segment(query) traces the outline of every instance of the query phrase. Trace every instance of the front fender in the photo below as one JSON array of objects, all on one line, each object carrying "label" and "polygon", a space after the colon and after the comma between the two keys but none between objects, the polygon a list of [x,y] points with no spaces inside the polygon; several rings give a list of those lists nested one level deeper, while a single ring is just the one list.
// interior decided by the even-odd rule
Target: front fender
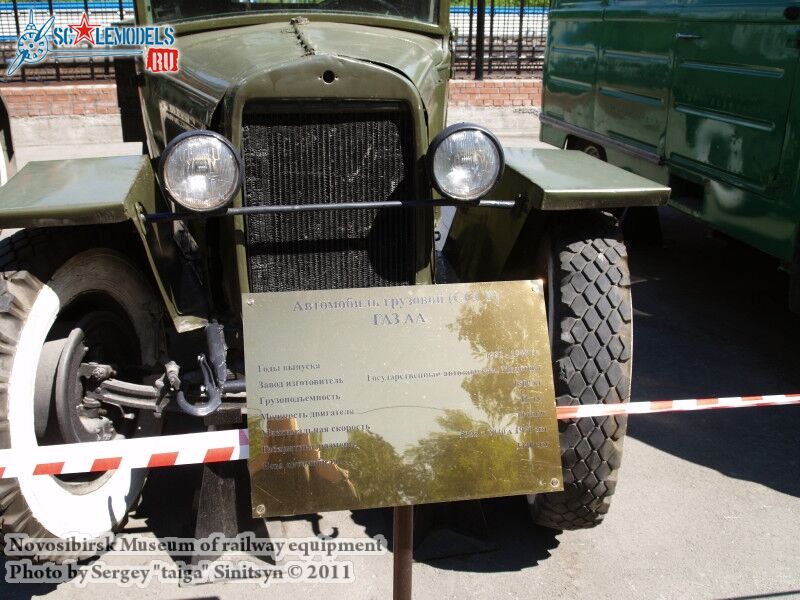
[{"label": "front fender", "polygon": [[43,227],[114,223],[130,219],[136,212],[135,203],[147,202],[145,206],[153,204],[153,172],[148,159],[144,156],[125,156],[119,157],[70,159],[52,161],[30,162],[0,190],[0,228],[29,227]]},{"label": "front fender", "polygon": [[169,232],[153,224],[145,224],[140,217],[141,212],[154,212],[167,209],[157,205],[161,202],[150,160],[145,155],[131,156],[71,159],[52,161],[30,162],[0,189],[0,228],[58,227],[84,225],[100,225],[131,221],[137,230],[156,282],[176,329],[181,332],[202,327],[206,322],[205,316],[197,311],[181,309],[181,291],[173,286],[173,278],[166,275],[175,270],[176,254]]},{"label": "front fender", "polygon": [[461,277],[470,280],[479,280],[499,276],[516,244],[527,233],[533,235],[540,230],[536,227],[524,227],[548,211],[619,208],[637,206],[654,206],[667,204],[671,189],[578,151],[554,149],[505,148],[506,168],[500,181],[490,195],[490,199],[523,199],[518,209],[508,211],[491,208],[462,207],[457,210],[445,246],[445,254]]}]

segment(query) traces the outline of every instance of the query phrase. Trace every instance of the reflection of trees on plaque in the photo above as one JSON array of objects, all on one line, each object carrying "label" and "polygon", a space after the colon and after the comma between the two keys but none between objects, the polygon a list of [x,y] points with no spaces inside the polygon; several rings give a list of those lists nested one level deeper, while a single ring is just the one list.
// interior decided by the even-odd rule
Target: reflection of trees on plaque
[{"label": "reflection of trees on plaque", "polygon": [[531,449],[519,445],[533,440],[531,399],[537,399],[540,392],[536,369],[536,345],[530,325],[535,309],[530,295],[526,295],[524,305],[529,314],[520,314],[518,301],[514,303],[502,302],[496,294],[488,293],[486,286],[470,286],[469,295],[483,300],[466,302],[461,308],[456,321],[449,326],[461,340],[468,342],[481,370],[465,377],[461,386],[469,395],[473,405],[481,411],[482,418],[474,418],[463,410],[450,410],[436,420],[442,431],[431,434],[405,453],[411,463],[420,489],[426,492],[417,501],[471,494],[486,495],[517,492],[530,486],[530,480],[537,458]]},{"label": "reflection of trees on plaque", "polygon": [[249,464],[253,498],[267,507],[267,514],[302,514],[318,511],[321,505],[340,506],[359,502],[358,495],[347,470],[341,468],[333,461],[322,456],[319,449],[321,436],[301,430],[296,418],[267,418],[265,414],[249,418],[250,446],[250,457]]},{"label": "reflection of trees on plaque", "polygon": [[472,419],[461,410],[450,410],[436,420],[442,431],[431,434],[405,453],[411,462],[419,490],[425,490],[417,497],[416,502],[424,502],[447,497],[464,497],[470,495],[488,495],[517,492],[527,487],[531,474],[531,463],[518,448],[515,436],[502,430],[493,429],[489,424]]},{"label": "reflection of trees on plaque", "polygon": [[403,460],[392,445],[380,436],[371,432],[355,430],[348,433],[349,447],[325,449],[322,455],[347,465],[350,480],[357,492],[361,505],[392,504],[404,504],[416,495],[412,469]]},{"label": "reflection of trees on plaque", "polygon": [[[261,424],[263,415],[260,413],[253,414],[256,412],[249,409],[247,417],[249,444],[249,453],[250,457],[260,456],[263,452],[263,440],[264,436],[260,424]],[[251,475],[253,471],[253,465],[251,461],[248,461],[248,465]]]},{"label": "reflection of trees on plaque", "polygon": [[[432,361],[442,378],[429,388],[441,397],[423,407],[440,411],[435,419],[392,419],[388,411],[381,420],[365,417],[351,428],[349,419],[336,424],[309,418],[250,416],[251,448],[250,464],[254,502],[265,504],[268,514],[298,514],[335,509],[424,503],[452,499],[512,494],[545,488],[560,471],[558,448],[552,421],[552,387],[544,305],[526,283],[500,289],[487,283],[456,288],[464,303],[447,314],[449,333],[444,341],[457,347],[454,360]],[[410,398],[381,408],[422,409],[422,401]],[[397,383],[388,393],[399,392]],[[409,431],[394,431],[406,425]]]},{"label": "reflection of trees on plaque", "polygon": [[[527,303],[530,314],[522,315],[507,304],[496,299],[479,302],[469,302],[463,305],[455,322],[448,327],[457,332],[459,339],[468,341],[475,358],[485,358],[485,370],[465,378],[461,386],[470,396],[472,403],[485,414],[492,427],[515,424],[518,420],[517,416],[531,392],[539,390],[519,386],[517,382],[535,377],[534,362],[535,342],[532,338],[530,328],[525,326],[531,321],[534,308],[532,302]],[[470,292],[478,296],[485,293],[485,288],[476,285],[470,287]]]}]

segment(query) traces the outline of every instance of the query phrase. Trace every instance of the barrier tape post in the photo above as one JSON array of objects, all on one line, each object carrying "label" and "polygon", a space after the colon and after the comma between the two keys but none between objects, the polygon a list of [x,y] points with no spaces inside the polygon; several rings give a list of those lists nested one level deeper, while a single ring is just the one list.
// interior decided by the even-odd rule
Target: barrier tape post
[{"label": "barrier tape post", "polygon": [[[0,479],[28,475],[57,475],[106,471],[119,468],[150,468],[194,464],[204,464],[245,459],[249,457],[249,438],[246,428],[196,433],[142,438],[27,448],[23,451],[8,449],[0,450]],[[558,420],[624,415],[647,414],[772,406],[800,405],[800,394],[696,399],[568,406],[555,407]]]}]

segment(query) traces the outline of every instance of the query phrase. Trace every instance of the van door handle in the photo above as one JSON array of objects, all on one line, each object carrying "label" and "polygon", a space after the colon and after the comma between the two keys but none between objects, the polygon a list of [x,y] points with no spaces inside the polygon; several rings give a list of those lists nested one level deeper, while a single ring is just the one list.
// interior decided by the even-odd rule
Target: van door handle
[{"label": "van door handle", "polygon": [[698,40],[703,38],[703,35],[689,33],[678,32],[675,37],[680,40]]}]

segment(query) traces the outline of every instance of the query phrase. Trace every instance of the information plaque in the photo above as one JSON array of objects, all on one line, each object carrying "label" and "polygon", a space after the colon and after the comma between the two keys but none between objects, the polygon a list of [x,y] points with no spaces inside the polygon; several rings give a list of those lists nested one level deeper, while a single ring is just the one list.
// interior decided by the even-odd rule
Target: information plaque
[{"label": "information plaque", "polygon": [[563,489],[547,324],[541,281],[503,282],[258,294],[243,294],[243,309],[250,445],[249,465],[254,516],[264,517],[558,491]]}]

